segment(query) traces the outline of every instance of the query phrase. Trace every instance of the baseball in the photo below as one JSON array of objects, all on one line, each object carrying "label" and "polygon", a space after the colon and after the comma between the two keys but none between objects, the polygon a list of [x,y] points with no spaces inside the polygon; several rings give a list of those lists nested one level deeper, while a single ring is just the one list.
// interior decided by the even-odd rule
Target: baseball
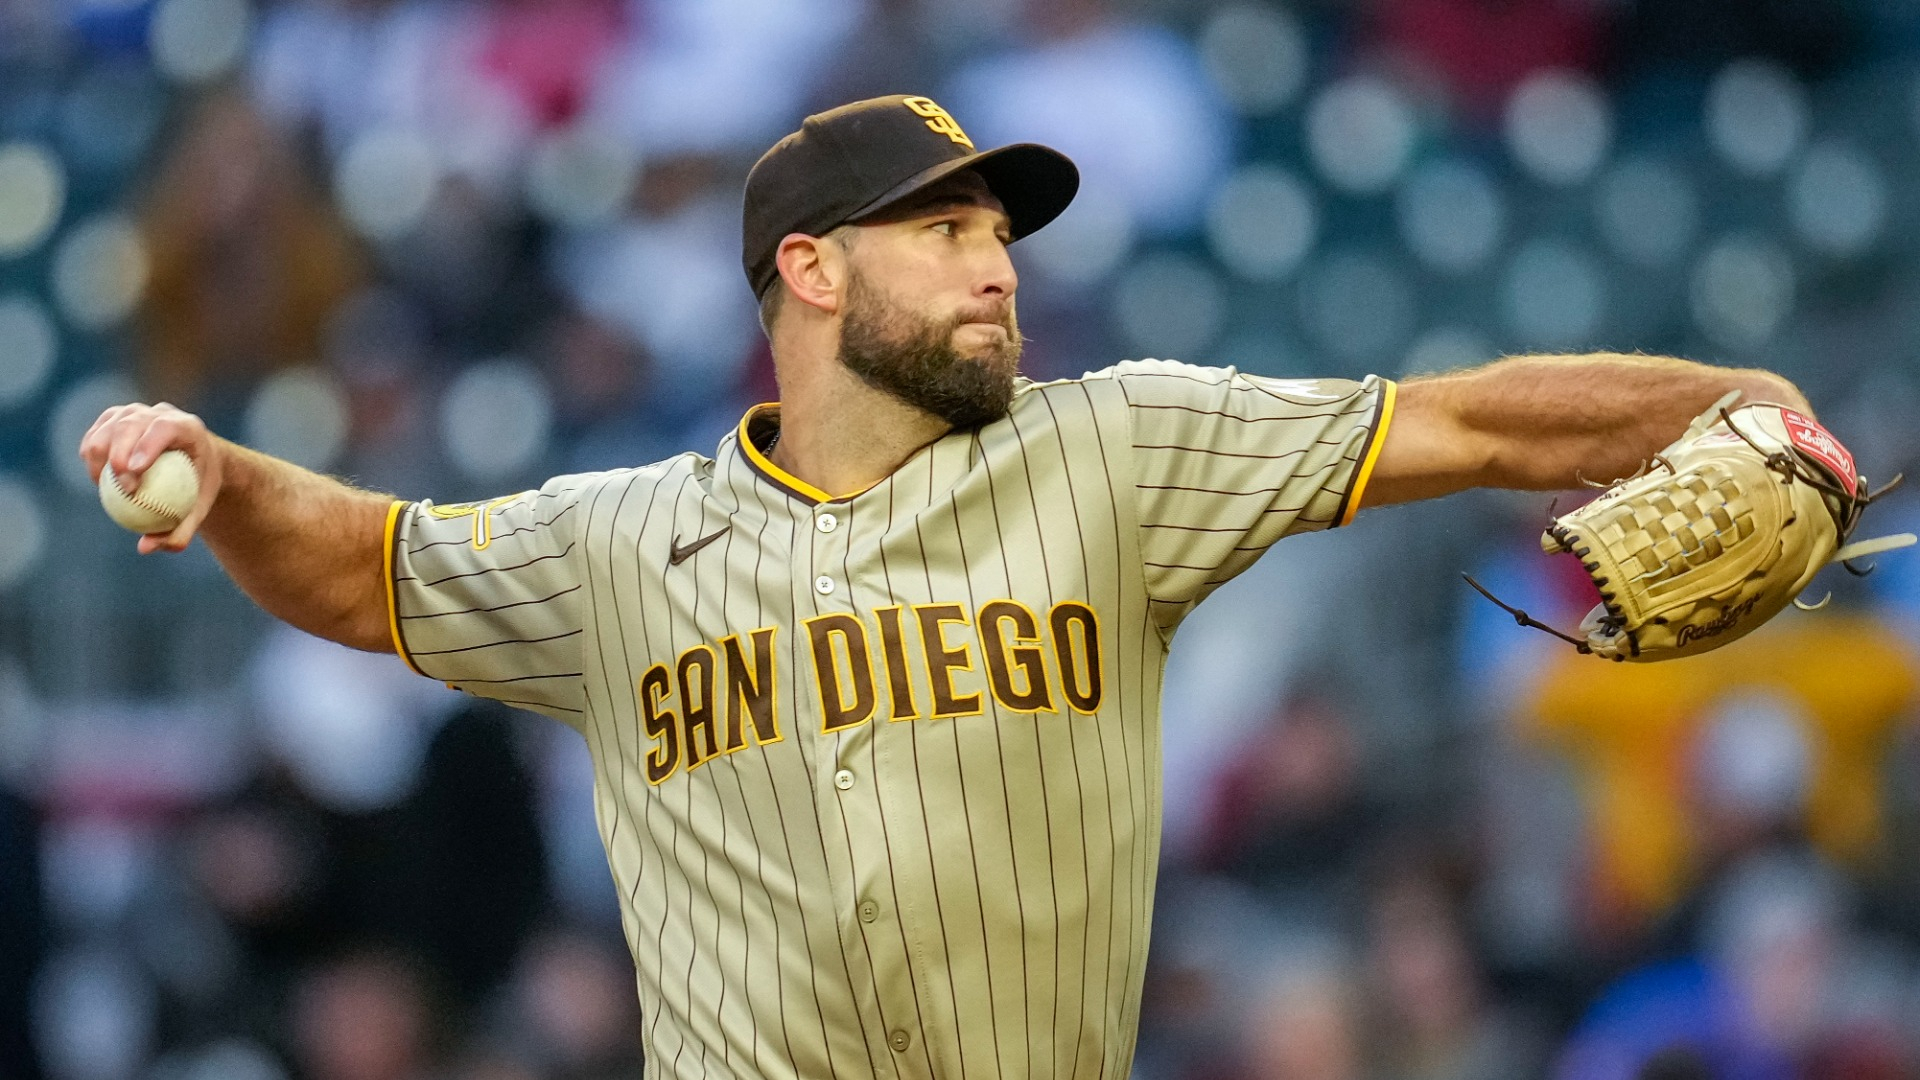
[{"label": "baseball", "polygon": [[168,450],[161,453],[143,475],[136,491],[130,494],[123,490],[110,465],[103,466],[99,481],[100,499],[109,517],[128,530],[141,534],[170,533],[192,510],[198,499],[199,485],[197,470],[191,458],[181,450]]}]

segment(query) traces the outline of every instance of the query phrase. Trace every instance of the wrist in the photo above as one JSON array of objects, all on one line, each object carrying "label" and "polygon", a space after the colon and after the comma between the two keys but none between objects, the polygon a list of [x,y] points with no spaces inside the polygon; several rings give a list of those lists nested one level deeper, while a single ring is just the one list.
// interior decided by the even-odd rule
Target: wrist
[{"label": "wrist", "polygon": [[252,459],[258,457],[257,453],[210,432],[204,450],[207,459],[199,463],[202,483],[214,485],[213,498],[203,530],[219,528],[220,523],[248,503],[250,495],[259,484],[260,470]]},{"label": "wrist", "polygon": [[1764,402],[1782,405],[1802,413],[1811,418],[1814,414],[1811,405],[1805,396],[1792,382],[1772,372],[1760,371],[1745,372],[1740,387],[1747,402]]}]

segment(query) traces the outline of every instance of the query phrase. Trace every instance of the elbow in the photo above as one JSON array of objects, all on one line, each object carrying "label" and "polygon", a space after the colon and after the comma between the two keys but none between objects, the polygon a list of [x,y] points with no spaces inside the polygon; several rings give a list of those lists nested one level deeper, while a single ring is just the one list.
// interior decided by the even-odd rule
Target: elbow
[{"label": "elbow", "polygon": [[397,652],[397,645],[384,590],[369,598],[357,597],[353,600],[295,611],[278,611],[272,612],[304,632],[360,651],[392,654]]},{"label": "elbow", "polygon": [[398,648],[383,612],[380,618],[371,622],[363,620],[356,623],[349,634],[335,640],[359,650],[374,653],[398,654]]},{"label": "elbow", "polygon": [[303,617],[289,613],[281,614],[282,619],[298,629],[317,637],[364,652],[393,654],[397,651],[384,609],[376,613],[346,612],[320,617],[310,612]]},{"label": "elbow", "polygon": [[349,635],[339,639],[342,643],[363,651],[379,653],[400,654],[402,648],[398,630],[397,613],[391,609],[385,578],[371,598],[364,598],[354,606],[343,632]]}]

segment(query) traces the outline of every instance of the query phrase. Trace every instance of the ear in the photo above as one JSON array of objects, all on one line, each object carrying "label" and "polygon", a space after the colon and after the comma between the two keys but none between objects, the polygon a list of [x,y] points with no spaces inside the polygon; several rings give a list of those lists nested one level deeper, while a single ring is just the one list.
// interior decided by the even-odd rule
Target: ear
[{"label": "ear", "polygon": [[826,314],[836,314],[840,305],[842,284],[846,275],[845,253],[832,241],[799,233],[791,233],[782,240],[776,252],[776,266],[789,291],[798,301]]}]

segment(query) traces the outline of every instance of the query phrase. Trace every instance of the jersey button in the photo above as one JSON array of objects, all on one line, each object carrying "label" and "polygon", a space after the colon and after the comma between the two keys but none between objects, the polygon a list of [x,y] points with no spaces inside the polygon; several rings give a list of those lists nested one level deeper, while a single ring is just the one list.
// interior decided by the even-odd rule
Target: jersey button
[{"label": "jersey button", "polygon": [[838,521],[837,516],[832,513],[821,513],[816,520],[816,527],[820,533],[831,533],[837,527]]},{"label": "jersey button", "polygon": [[816,578],[814,585],[817,592],[821,595],[829,595],[834,591],[835,585],[834,581],[828,576],[823,575]]},{"label": "jersey button", "polygon": [[897,1052],[904,1052],[911,1046],[911,1034],[903,1029],[898,1029],[890,1033],[888,1040],[890,1047]]},{"label": "jersey button", "polygon": [[854,776],[851,771],[843,769],[834,773],[833,782],[836,788],[842,791],[850,790],[854,784]]},{"label": "jersey button", "polygon": [[857,911],[859,919],[865,923],[872,923],[877,919],[879,912],[879,906],[875,901],[867,900],[861,902],[858,906]]}]

